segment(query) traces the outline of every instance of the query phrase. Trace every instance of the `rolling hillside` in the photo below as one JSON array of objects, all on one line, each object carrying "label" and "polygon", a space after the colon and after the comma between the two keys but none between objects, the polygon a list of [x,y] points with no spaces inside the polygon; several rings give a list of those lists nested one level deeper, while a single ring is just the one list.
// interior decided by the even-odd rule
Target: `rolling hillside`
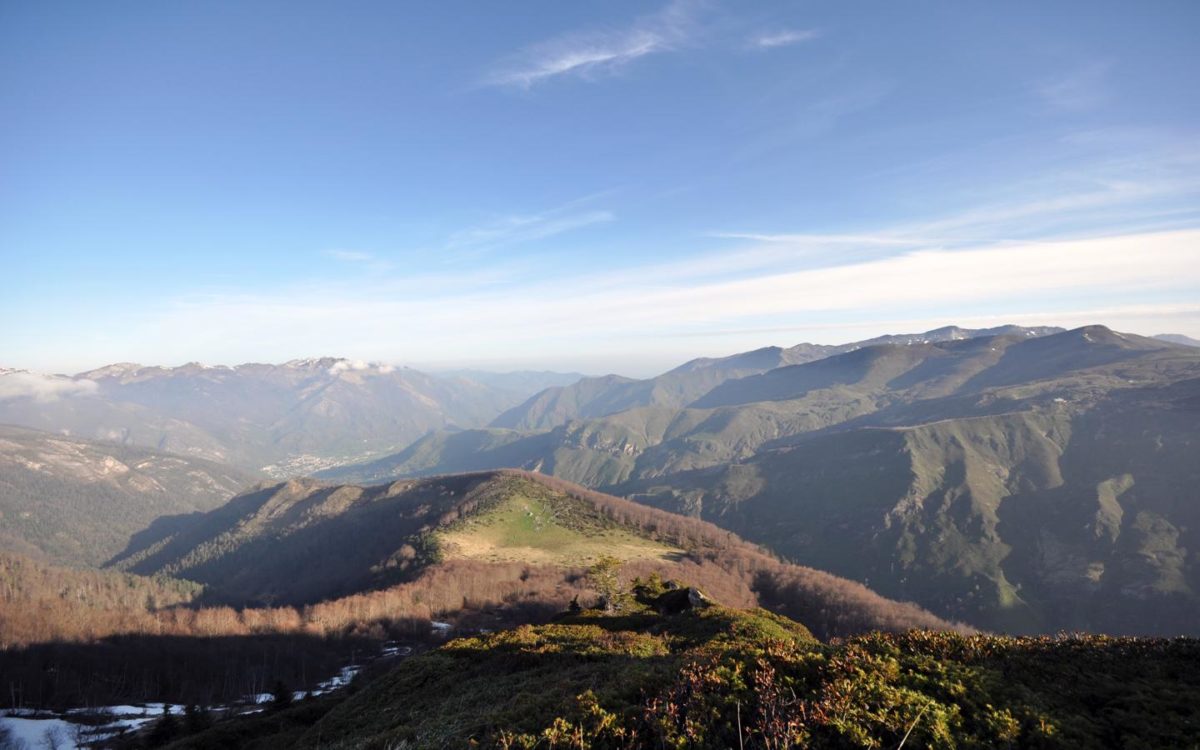
[{"label": "rolling hillside", "polygon": [[[143,534],[114,562],[117,568],[143,575],[164,574],[204,584],[208,603],[302,605],[447,576],[470,576],[470,587],[499,591],[519,579],[546,588],[539,596],[551,604],[564,605],[562,584],[579,579],[583,569],[604,557],[618,557],[631,575],[658,574],[693,581],[722,600],[743,606],[761,604],[799,616],[821,637],[879,628],[954,627],[916,607],[883,599],[864,587],[815,570],[783,564],[718,527],[533,474],[506,471],[402,481],[377,487],[337,486],[300,479],[240,495],[221,508],[180,525],[163,523]],[[451,602],[460,583],[448,583],[438,597]]]},{"label": "rolling hillside", "polygon": [[258,474],[207,461],[140,448],[76,439],[16,427],[0,426],[0,548],[63,563],[99,565],[121,550],[132,535],[162,516],[186,514],[211,510],[262,477]]}]

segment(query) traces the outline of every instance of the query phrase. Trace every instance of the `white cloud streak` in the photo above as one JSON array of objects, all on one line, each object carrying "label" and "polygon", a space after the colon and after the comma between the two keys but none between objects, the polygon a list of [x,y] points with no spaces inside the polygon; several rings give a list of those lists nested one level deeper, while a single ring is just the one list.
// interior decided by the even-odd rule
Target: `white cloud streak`
[{"label": "white cloud streak", "polygon": [[751,38],[750,42],[751,46],[762,49],[770,49],[792,45],[813,40],[820,36],[820,32],[812,29],[800,30],[793,30],[786,29],[757,35]]},{"label": "white cloud streak", "polygon": [[[747,331],[808,330],[826,342],[862,338],[864,321],[925,320],[964,324],[993,315],[998,320],[1026,320],[1033,310],[1044,324],[1139,322],[1155,328],[1127,328],[1137,333],[1177,332],[1200,336],[1200,233],[1195,221],[1169,230],[1151,223],[1096,224],[1095,215],[1127,212],[1140,222],[1168,203],[1185,201],[1197,187],[1187,182],[1109,182],[1099,189],[981,207],[944,217],[848,233],[720,233],[732,246],[683,258],[665,259],[651,252],[641,261],[595,260],[560,264],[520,256],[454,273],[401,271],[342,281],[317,280],[276,290],[235,294],[199,293],[148,314],[141,325],[121,327],[121,340],[107,339],[102,351],[85,351],[92,337],[81,331],[73,354],[102,363],[116,350],[124,357],[154,361],[278,361],[337,352],[367,361],[444,363],[483,362],[585,369],[582,361],[655,362],[725,351],[735,339],[744,348],[801,341]],[[466,254],[554,234],[612,218],[607,212],[580,208],[590,198],[532,216],[504,218],[457,234],[451,242]],[[1060,229],[1019,239],[1005,234],[1055,221],[1070,223],[1082,216],[1091,233],[1071,236]],[[899,323],[865,331],[870,335],[910,328]]]},{"label": "white cloud streak", "polygon": [[561,209],[540,214],[506,216],[480,226],[469,228],[452,233],[446,244],[450,249],[499,247],[542,239],[591,225],[612,221],[615,217],[612,212],[605,210],[570,212]]},{"label": "white cloud streak", "polygon": [[567,76],[586,78],[613,73],[642,57],[678,48],[686,43],[693,28],[693,3],[676,0],[659,12],[639,19],[628,28],[612,31],[576,32],[545,41],[528,48],[486,74],[483,81],[487,85],[527,89],[552,79]]},{"label": "white cloud streak", "polygon": [[275,358],[332,347],[369,359],[437,361],[510,356],[562,360],[574,354],[618,346],[624,353],[653,353],[670,337],[717,327],[751,327],[764,324],[802,327],[810,320],[941,316],[947,322],[978,316],[981,310],[1001,308],[1015,314],[1038,308],[1050,311],[1063,299],[1105,299],[1109,307],[1180,313],[1173,297],[1200,292],[1200,230],[979,247],[961,250],[921,249],[886,258],[813,269],[768,268],[744,279],[690,281],[686,262],[673,269],[660,265],[652,277],[642,267],[598,277],[582,275],[551,281],[535,281],[499,290],[462,289],[448,295],[398,297],[386,288],[361,288],[352,294],[248,296],[206,298],[168,311],[151,331],[138,332],[152,351],[186,360],[179,343],[212,339],[245,352],[226,357],[264,358],[264,342],[275,349]]}]

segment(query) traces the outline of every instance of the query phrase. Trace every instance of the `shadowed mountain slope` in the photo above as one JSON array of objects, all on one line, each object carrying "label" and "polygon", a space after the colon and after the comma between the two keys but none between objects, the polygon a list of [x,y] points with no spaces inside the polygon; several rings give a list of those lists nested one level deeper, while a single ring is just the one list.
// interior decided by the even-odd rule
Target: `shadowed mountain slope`
[{"label": "shadowed mountain slope", "polygon": [[862,581],[886,594],[918,601],[934,611],[984,627],[1021,632],[1051,632],[1064,629],[1153,634],[1196,633],[1200,615],[1200,463],[1200,378],[1166,385],[1115,390],[1079,404],[1057,397],[1045,405],[1001,414],[946,419],[910,427],[863,428],[798,438],[739,464],[631,482],[616,489],[644,502],[710,519],[795,560]]},{"label": "shadowed mountain slope", "polygon": [[98,565],[119,551],[132,535],[159,517],[211,510],[261,477],[257,474],[203,460],[139,448],[80,440],[17,427],[0,426],[0,544],[3,548],[62,563]]},{"label": "shadowed mountain slope", "polygon": [[842,345],[801,344],[790,348],[770,347],[721,358],[704,358],[693,360],[654,378],[639,381],[612,375],[601,378],[585,378],[573,385],[548,389],[494,419],[490,427],[531,431],[551,429],[573,420],[592,419],[639,407],[661,407],[677,409],[696,401],[722,383],[792,365],[815,361],[867,347],[883,345],[904,346],[1004,335],[1020,338],[1048,335],[1063,330],[1049,327],[1023,328],[1012,325],[989,329],[964,329],[952,326],[917,334],[890,335]]},{"label": "shadowed mountain slope", "polygon": [[1102,326],[1092,326],[1047,336],[1029,337],[1007,335],[928,343],[875,345],[803,365],[785,367],[722,384],[692,404],[696,409],[770,401],[799,400],[815,391],[831,391],[830,396],[836,398],[840,388],[868,394],[917,400],[1043,380],[1118,362],[1141,358],[1146,354],[1171,349],[1169,344],[1153,339],[1117,333]]}]

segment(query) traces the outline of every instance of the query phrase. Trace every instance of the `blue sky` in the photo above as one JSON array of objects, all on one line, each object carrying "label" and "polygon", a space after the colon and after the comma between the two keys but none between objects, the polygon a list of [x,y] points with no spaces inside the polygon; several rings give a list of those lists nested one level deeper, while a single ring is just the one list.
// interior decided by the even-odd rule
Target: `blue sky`
[{"label": "blue sky", "polygon": [[327,354],[424,366],[542,367],[647,374],[690,358],[800,341],[833,342],[944,325],[1106,323],[1126,331],[1200,333],[1200,2],[947,2],[396,3],[206,2],[0,2],[0,365],[69,372],[114,361],[235,363]]}]

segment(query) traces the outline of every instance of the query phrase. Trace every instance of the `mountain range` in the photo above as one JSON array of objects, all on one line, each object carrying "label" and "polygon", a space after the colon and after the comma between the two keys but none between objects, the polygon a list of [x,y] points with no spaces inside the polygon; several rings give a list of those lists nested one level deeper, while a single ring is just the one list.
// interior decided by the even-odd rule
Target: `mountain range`
[{"label": "mountain range", "polygon": [[548,386],[572,382],[578,375],[530,372],[500,374],[472,373],[433,375],[410,369],[337,358],[293,360],[280,365],[248,364],[231,367],[189,364],[178,367],[148,367],[129,363],[115,364],[70,376],[40,374],[14,370],[0,370],[0,422],[90,439],[112,441],[226,463],[276,476],[291,476],[401,448],[431,430],[484,425],[505,409]]},{"label": "mountain range", "polygon": [[1063,330],[1050,327],[1023,328],[1012,326],[984,329],[964,329],[953,325],[917,334],[888,335],[842,345],[818,345],[804,343],[787,348],[769,347],[725,357],[695,359],[654,378],[638,380],[611,375],[600,378],[584,378],[570,385],[548,388],[493,420],[490,427],[523,430],[551,429],[573,420],[601,417],[639,407],[657,407],[678,408],[687,406],[726,381],[742,378],[786,366],[810,362],[872,346],[925,344],[997,335],[1038,336]]},{"label": "mountain range", "polygon": [[[600,416],[576,417],[540,430],[499,428],[431,433],[396,455],[326,473],[332,478],[379,482],[390,477],[514,466],[533,469],[718,523],[795,561],[868,583],[889,596],[918,602],[940,615],[1010,632],[1046,632],[1069,628],[1141,633],[1192,632],[1200,610],[1200,560],[1196,555],[1197,471],[1192,460],[1200,443],[1200,350],[1174,343],[1090,326],[1069,331],[1014,329],[907,337],[903,340],[848,348],[824,358],[724,379],[682,406],[644,403]],[[535,396],[512,424],[531,424],[587,403],[596,415],[614,408],[629,383],[611,382],[606,390],[587,380]]]},{"label": "mountain range", "polygon": [[[1200,350],[1166,337],[1146,338],[1094,326],[1072,329],[1006,327],[978,330],[951,327],[836,346],[799,345],[689,362],[653,379],[585,378],[549,373],[450,373],[439,376],[337,359],[298,360],[281,365],[160,368],[116,365],[71,377],[0,373],[0,420],[31,423],[59,434],[7,431],[3,535],[10,550],[75,564],[111,561],[134,573],[177,575],[206,583],[212,602],[300,603],[402,582],[427,548],[421,520],[394,511],[415,502],[413,478],[516,468],[551,476],[723,526],[785,560],[857,581],[894,600],[915,602],[942,618],[1007,632],[1041,633],[1067,629],[1149,634],[1193,632],[1200,619],[1200,573],[1196,451],[1200,441]],[[280,589],[289,572],[315,556],[333,562]],[[312,480],[256,485],[264,476],[297,475],[329,465]],[[114,523],[82,508],[121,508]],[[544,383],[549,386],[523,399],[517,394]],[[209,454],[241,467],[205,463]],[[391,531],[371,543],[376,527]]]},{"label": "mountain range", "polygon": [[[1200,621],[1200,348],[1170,336],[1146,338],[1091,325],[1071,330],[947,328],[838,346],[800,345],[690,362],[652,379],[586,378],[550,373],[423,373],[332,358],[230,368],[110,366],[71,377],[0,371],[0,418],[37,426],[0,426],[0,664],[14,701],[77,718],[77,707],[163,700],[228,704],[276,685],[269,711],[192,727],[178,747],[325,746],[332,732],[348,746],[489,742],[497,746],[617,745],[643,732],[681,743],[702,736],[720,745],[783,735],[810,746],[895,746],[950,737],[982,746],[1176,746],[1194,722],[1188,668],[1198,658],[1194,639],[995,637],[1073,631],[1143,635],[1197,634]],[[398,664],[386,656],[350,689],[302,702],[288,684],[311,690],[363,655],[420,651],[449,635],[467,636]],[[175,731],[165,718],[133,741],[160,745]]]}]

